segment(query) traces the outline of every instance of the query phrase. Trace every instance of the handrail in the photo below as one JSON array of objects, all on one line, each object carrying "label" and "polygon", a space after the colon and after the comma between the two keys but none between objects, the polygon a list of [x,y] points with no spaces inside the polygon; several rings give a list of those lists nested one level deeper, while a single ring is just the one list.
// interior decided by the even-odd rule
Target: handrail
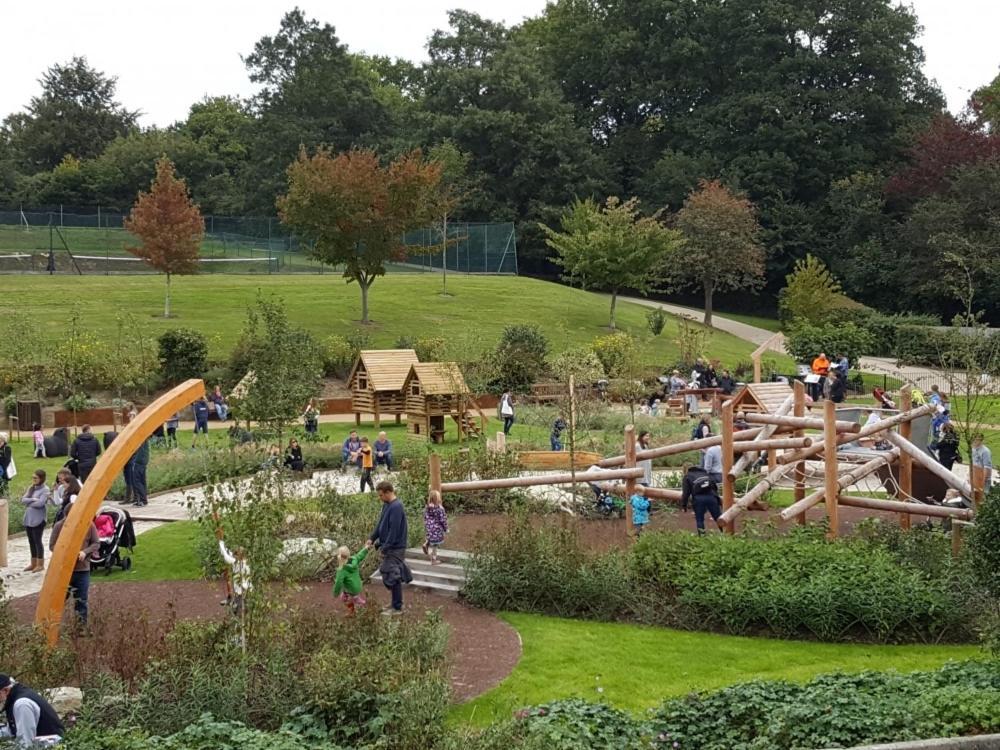
[{"label": "handrail", "polygon": [[754,372],[753,383],[761,383],[762,373],[761,360],[764,353],[768,351],[774,351],[780,353],[784,353],[784,334],[781,332],[776,332],[752,352],[751,356]]}]

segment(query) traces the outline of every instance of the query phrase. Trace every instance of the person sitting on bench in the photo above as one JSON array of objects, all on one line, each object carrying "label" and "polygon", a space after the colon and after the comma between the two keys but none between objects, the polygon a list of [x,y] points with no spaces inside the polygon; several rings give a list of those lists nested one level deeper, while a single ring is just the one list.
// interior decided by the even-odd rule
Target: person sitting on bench
[{"label": "person sitting on bench", "polygon": [[385,431],[380,431],[373,445],[375,466],[384,465],[390,473],[393,469],[393,462],[392,443],[387,437]]}]

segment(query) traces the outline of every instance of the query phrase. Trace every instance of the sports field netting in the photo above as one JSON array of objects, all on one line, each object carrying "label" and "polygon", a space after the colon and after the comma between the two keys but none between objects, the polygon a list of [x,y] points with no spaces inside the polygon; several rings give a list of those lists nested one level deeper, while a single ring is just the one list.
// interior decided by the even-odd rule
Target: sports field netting
[{"label": "sports field netting", "polygon": [[[83,209],[15,209],[0,211],[0,273],[116,274],[156,273],[152,268],[126,250],[139,242],[123,229],[123,213]],[[206,233],[201,248],[201,272],[235,274],[301,273],[339,273],[338,269],[311,259],[305,247],[275,219],[207,216],[205,220]],[[516,234],[512,223],[453,223],[448,226],[446,244],[442,239],[442,227],[430,228],[409,233],[403,241],[412,250],[406,259],[389,265],[390,272],[422,272],[443,271],[473,274],[517,274]]]}]

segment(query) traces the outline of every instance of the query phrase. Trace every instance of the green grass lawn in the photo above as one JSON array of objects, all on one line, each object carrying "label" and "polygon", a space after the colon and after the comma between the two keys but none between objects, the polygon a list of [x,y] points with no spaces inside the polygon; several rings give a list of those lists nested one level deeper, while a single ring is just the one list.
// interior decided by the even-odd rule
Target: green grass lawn
[{"label": "green grass lawn", "polygon": [[133,556],[133,567],[127,572],[117,567],[108,575],[101,570],[94,570],[93,583],[126,581],[130,582],[176,580],[200,580],[203,576],[196,552],[196,546],[199,533],[198,523],[191,521],[169,523],[150,530],[138,536]]},{"label": "green grass lawn", "polygon": [[495,689],[452,710],[452,719],[482,725],[510,716],[512,709],[562,698],[576,697],[607,702],[622,709],[637,711],[658,705],[663,699],[698,690],[714,689],[754,679],[784,679],[803,682],[822,672],[877,670],[911,671],[936,668],[947,661],[974,658],[982,652],[975,646],[880,646],[746,638],[613,623],[602,623],[509,613],[502,617],[519,631],[523,644],[523,656],[512,674]]},{"label": "green grass lawn", "polygon": [[[161,276],[115,277],[93,276],[5,276],[0,315],[11,309],[29,312],[49,339],[58,340],[67,325],[66,299],[73,299],[73,310],[85,324],[109,338],[115,330],[117,313],[132,312],[145,322],[154,336],[171,327],[192,327],[210,336],[211,357],[225,357],[237,341],[247,310],[258,290],[284,298],[291,320],[321,338],[333,334],[346,334],[358,327],[360,300],[357,285],[347,285],[339,274],[253,277],[226,275],[175,277],[172,284],[172,309],[177,318],[161,319],[165,282]],[[391,274],[376,281],[370,292],[370,325],[366,327],[375,346],[390,347],[401,337],[439,336],[449,341],[451,355],[476,354],[496,341],[505,325],[517,323],[537,323],[547,333],[552,351],[590,342],[597,336],[607,334],[609,303],[604,296],[524,277],[449,276],[449,296],[440,295],[441,279],[435,274]],[[661,336],[653,338],[646,327],[646,308],[622,302],[617,311],[618,327],[639,337],[646,364],[666,367],[676,360],[677,321],[671,316]],[[727,366],[748,360],[754,345],[716,330],[709,340],[709,354]]]}]

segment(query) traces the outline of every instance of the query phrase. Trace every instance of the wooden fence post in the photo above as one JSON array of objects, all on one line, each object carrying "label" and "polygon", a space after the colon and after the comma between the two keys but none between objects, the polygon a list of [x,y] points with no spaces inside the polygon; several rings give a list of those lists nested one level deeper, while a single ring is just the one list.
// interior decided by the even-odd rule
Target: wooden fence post
[{"label": "wooden fence post", "polygon": [[[722,407],[721,422],[721,430],[722,490],[723,512],[728,510],[734,505],[734,491],[735,479],[732,475],[734,460],[733,446],[734,440],[733,435],[734,427],[733,402],[730,398]],[[726,533],[735,534],[735,519],[726,522],[725,527]]]},{"label": "wooden fence post", "polygon": [[7,550],[8,538],[9,504],[8,499],[0,498],[0,568],[5,568],[8,564]]},{"label": "wooden fence post", "polygon": [[970,479],[972,490],[973,507],[977,512],[984,499],[985,489],[986,471],[985,467],[970,464]]},{"label": "wooden fence post", "polygon": [[[899,471],[899,488],[901,496],[900,501],[909,502],[912,495],[912,478],[913,458],[903,451],[900,456]],[[910,385],[904,385],[900,392],[900,410],[906,412],[912,410],[912,400],[911,389]],[[899,435],[910,441],[912,430],[912,423],[908,421],[899,426]],[[900,513],[900,525],[902,529],[907,530],[911,528],[911,514]]]},{"label": "wooden fence post", "polygon": [[828,537],[832,539],[839,536],[838,497],[840,490],[838,476],[836,417],[836,403],[827,399],[824,403],[824,463],[825,497],[826,512],[829,524]]},{"label": "wooden fence post", "polygon": [[963,534],[965,524],[954,519],[951,524],[951,553],[953,558],[959,557],[963,546]]},{"label": "wooden fence post", "polygon": [[[795,463],[794,472],[794,481],[793,500],[797,503],[805,498],[805,461],[800,461]],[[793,416],[801,418],[805,417],[805,384],[797,379],[793,385],[793,395],[794,399]],[[799,525],[806,525],[806,513],[804,512],[796,516],[796,520]],[[795,430],[795,436],[800,437],[804,435],[804,430]]]},{"label": "wooden fence post", "polygon": [[441,456],[436,453],[431,453],[429,459],[429,472],[430,490],[440,492],[442,484],[441,469]]},{"label": "wooden fence post", "polygon": [[[636,455],[637,449],[634,425],[627,425],[624,429],[624,446],[625,464],[624,468],[631,469],[636,467]],[[633,532],[633,518],[631,498],[635,491],[636,481],[634,477],[625,479],[625,499],[626,539],[630,540]]]}]

